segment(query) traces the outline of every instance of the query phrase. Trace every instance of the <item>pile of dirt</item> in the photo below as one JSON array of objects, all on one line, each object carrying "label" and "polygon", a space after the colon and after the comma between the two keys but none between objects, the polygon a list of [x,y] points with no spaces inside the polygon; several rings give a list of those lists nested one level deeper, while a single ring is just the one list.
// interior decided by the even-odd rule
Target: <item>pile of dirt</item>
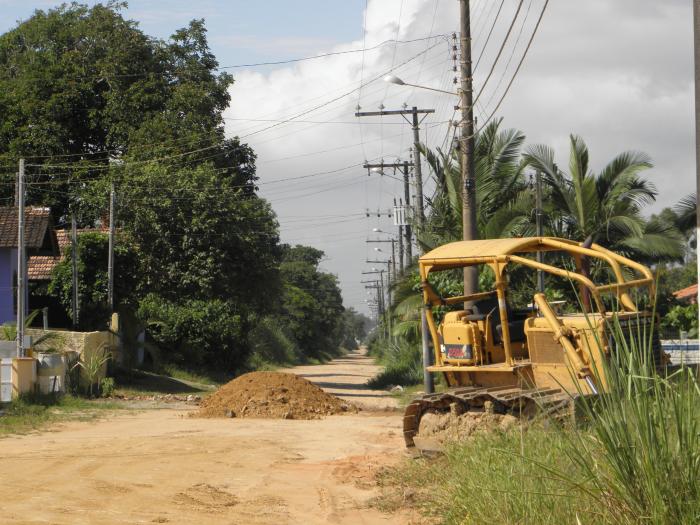
[{"label": "pile of dirt", "polygon": [[430,412],[423,415],[420,419],[418,437],[428,438],[442,444],[450,442],[462,441],[477,433],[500,431],[505,431],[518,423],[518,418],[509,414],[499,414],[488,411],[479,411],[471,410],[463,413],[449,412]]},{"label": "pile of dirt", "polygon": [[202,401],[198,416],[203,417],[281,418],[288,419],[317,419],[323,416],[358,410],[354,406],[325,392],[320,388],[303,378],[293,374],[273,372],[252,372],[238,377],[220,388],[210,396]]}]

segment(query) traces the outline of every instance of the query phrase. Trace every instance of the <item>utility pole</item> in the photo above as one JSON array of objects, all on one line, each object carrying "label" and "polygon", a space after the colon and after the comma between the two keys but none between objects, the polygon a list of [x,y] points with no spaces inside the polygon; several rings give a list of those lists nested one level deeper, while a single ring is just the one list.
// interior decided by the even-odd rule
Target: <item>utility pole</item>
[{"label": "utility pole", "polygon": [[[476,206],[476,185],[474,165],[474,129],[473,106],[472,68],[471,47],[470,12],[469,0],[460,0],[460,74],[461,78],[460,93],[460,102],[462,115],[461,138],[460,143],[463,192],[463,240],[478,240]],[[468,295],[476,292],[478,288],[478,270],[474,265],[464,269],[464,294]]]},{"label": "utility pole", "polygon": [[[412,233],[410,224],[408,220],[404,230],[405,236],[406,252],[407,262],[407,266],[410,266],[412,259]],[[404,195],[406,206],[410,208],[410,201],[409,170],[409,162],[405,161],[404,160],[403,167]]]},{"label": "utility pole", "polygon": [[[428,315],[425,305],[421,310],[420,314],[421,318],[421,341],[423,361],[424,377],[424,388],[426,393],[434,393],[434,384],[432,374],[426,370],[432,363],[432,355],[430,350],[430,346],[426,314]],[[405,161],[401,163],[386,163],[382,162],[376,164],[366,163],[362,166],[369,170],[376,169],[382,170],[385,168],[403,169],[405,196],[408,204],[410,197],[410,193],[408,177],[408,168],[415,164]],[[405,232],[406,236],[407,264],[410,265],[412,258],[411,235],[411,227],[407,223]],[[423,213],[422,206],[422,192],[418,201],[417,208],[420,208],[416,215],[421,226],[422,224]],[[421,163],[418,156],[416,157],[417,165]],[[417,170],[416,175],[417,182],[420,177]],[[361,116],[365,114],[356,113],[356,116]],[[377,112],[370,112],[369,114],[374,114]],[[424,111],[434,111],[432,110],[421,110]],[[387,112],[378,112],[381,113],[389,113]]]},{"label": "utility pole", "polygon": [[[374,270],[367,272],[362,272],[363,275],[372,275],[379,274],[378,291],[378,301],[380,317],[386,313],[386,304],[384,301],[384,280],[383,275],[385,270]],[[391,334],[391,320],[389,315],[385,321],[385,334],[388,340]],[[388,300],[390,303],[390,278],[388,278],[387,286],[388,294]],[[386,261],[375,261],[381,263],[386,263]]]},{"label": "utility pole", "polygon": [[26,260],[24,235],[25,231],[25,162],[23,158],[19,162],[18,187],[18,236],[17,245],[18,249],[17,272],[17,357],[24,357],[24,334],[25,312],[25,292]]},{"label": "utility pole", "polygon": [[[380,174],[386,168],[400,169],[403,173],[404,193],[406,204],[410,209],[410,195],[409,172],[409,167],[413,167],[413,163],[407,161],[392,163],[384,163],[383,161],[379,163],[364,163],[363,166],[370,173],[374,170],[379,170]],[[408,221],[404,228],[406,256],[407,260],[406,265],[410,266],[412,258],[412,229]]]},{"label": "utility pole", "polygon": [[[398,251],[399,267],[401,273],[404,269],[404,259],[403,236],[403,230],[404,226],[400,223],[398,226]],[[399,206],[403,209],[403,204],[400,198],[399,201]],[[394,205],[396,208],[396,200],[394,197]],[[393,251],[393,245],[392,248]]]},{"label": "utility pole", "polygon": [[[427,115],[435,112],[435,109],[419,109],[415,106],[410,109],[396,110],[383,110],[371,112],[356,112],[355,117],[374,116],[401,115],[412,127],[414,138],[416,179],[417,213],[417,221],[419,226],[422,227],[424,218],[423,201],[423,193],[422,172],[420,164],[420,159],[419,146],[420,142],[419,131],[419,126],[422,121]],[[411,115],[412,119],[408,120],[405,115]],[[424,116],[419,119],[420,114]],[[407,205],[411,202],[407,200]]]},{"label": "utility pole", "polygon": [[72,270],[72,308],[73,326],[75,330],[78,326],[79,320],[79,301],[78,278],[78,257],[77,234],[77,222],[74,212],[71,216],[71,248]]},{"label": "utility pole", "polygon": [[418,208],[418,216],[417,216],[419,228],[422,229],[425,218],[424,207],[423,186],[422,169],[420,151],[419,120],[418,117],[418,109],[415,105],[412,109],[412,126],[414,143],[416,186],[416,193]]},{"label": "utility pole", "polygon": [[[700,239],[700,201],[698,200],[700,192],[700,0],[693,0],[694,40],[694,62],[695,104],[696,148],[696,247],[697,269],[698,278],[700,281]],[[697,301],[700,303],[700,294]]]},{"label": "utility pole", "polygon": [[[419,126],[422,121],[417,115],[423,114],[423,120],[429,113],[434,113],[435,109],[419,109],[415,106],[410,109],[372,112],[356,112],[355,117],[370,116],[401,115],[413,128],[415,157],[414,161],[416,180],[417,211],[416,216],[419,228],[422,228],[425,215],[424,214],[423,192],[422,175],[419,146],[420,142],[419,131]],[[434,386],[432,374],[426,370],[430,366],[432,359],[432,355],[430,351],[426,311],[425,305],[421,311],[422,352],[423,358],[424,380],[424,385],[425,393],[434,393]],[[408,182],[407,165],[404,163],[404,181],[406,187]],[[410,196],[406,194],[407,204],[410,204]],[[405,115],[411,115],[412,119],[409,121]],[[410,241],[406,243],[410,250]],[[412,257],[413,256],[409,255],[409,264]]]},{"label": "utility pole", "polygon": [[115,229],[115,194],[114,183],[112,183],[110,193],[109,226],[108,257],[108,302],[110,310],[110,314],[114,312],[114,251]]},{"label": "utility pole", "polygon": [[[542,222],[543,210],[541,176],[540,171],[536,171],[535,176],[536,216],[536,234],[539,238],[543,236],[543,220]],[[541,269],[537,271],[537,288],[539,293],[544,293],[545,289],[544,280],[544,274]],[[544,259],[544,254],[542,251],[538,251],[536,255],[537,261],[542,264]]]}]

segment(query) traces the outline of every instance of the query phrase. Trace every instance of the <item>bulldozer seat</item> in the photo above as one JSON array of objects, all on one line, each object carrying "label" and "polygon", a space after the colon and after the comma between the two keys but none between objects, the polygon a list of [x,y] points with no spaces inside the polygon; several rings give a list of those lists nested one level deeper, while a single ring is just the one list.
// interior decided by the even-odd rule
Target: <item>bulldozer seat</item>
[{"label": "bulldozer seat", "polygon": [[[500,319],[498,309],[498,299],[494,296],[475,302],[472,308],[472,315],[467,316],[467,320],[482,320],[492,313],[491,327],[493,340],[498,344],[503,343],[502,326]],[[509,330],[511,342],[520,342],[525,341],[525,333],[524,331],[525,319],[517,319],[521,316],[521,312],[514,312],[508,303],[506,306],[506,313],[509,320]]]}]

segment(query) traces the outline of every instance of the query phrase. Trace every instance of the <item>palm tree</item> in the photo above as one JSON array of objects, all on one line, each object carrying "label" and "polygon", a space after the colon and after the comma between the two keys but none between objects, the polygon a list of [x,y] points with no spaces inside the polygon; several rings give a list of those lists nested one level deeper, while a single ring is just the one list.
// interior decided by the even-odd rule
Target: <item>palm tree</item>
[{"label": "palm tree", "polygon": [[674,210],[677,216],[677,226],[680,231],[689,236],[696,228],[697,220],[697,193],[693,193],[681,199],[674,208]]},{"label": "palm tree", "polygon": [[676,258],[682,255],[682,242],[676,229],[664,225],[648,223],[642,214],[643,208],[655,201],[657,193],[654,185],[639,176],[641,172],[652,167],[651,159],[645,153],[629,151],[621,153],[606,165],[600,173],[594,173],[589,167],[589,150],[581,137],[570,135],[569,174],[560,170],[554,160],[554,150],[548,146],[538,145],[528,148],[524,158],[526,163],[543,174],[548,198],[559,225],[559,234],[569,238],[583,240],[586,247],[594,243],[602,243],[615,250],[634,256],[649,258]]},{"label": "palm tree", "polygon": [[[481,234],[498,232],[497,236],[516,230],[524,222],[519,214],[509,214],[518,218],[511,222],[506,211],[518,206],[532,193],[523,192],[527,186],[523,171],[525,165],[521,160],[521,150],[525,137],[523,133],[514,129],[500,130],[502,118],[492,122],[477,135],[475,142],[475,170],[478,208],[477,213],[478,228]],[[435,152],[421,147],[437,184],[433,197],[428,199],[429,218],[423,231],[417,231],[418,241],[427,249],[462,238],[462,228],[461,224],[462,204],[461,157],[456,149],[447,154],[439,149]],[[533,206],[528,204],[528,209],[532,212]]]}]

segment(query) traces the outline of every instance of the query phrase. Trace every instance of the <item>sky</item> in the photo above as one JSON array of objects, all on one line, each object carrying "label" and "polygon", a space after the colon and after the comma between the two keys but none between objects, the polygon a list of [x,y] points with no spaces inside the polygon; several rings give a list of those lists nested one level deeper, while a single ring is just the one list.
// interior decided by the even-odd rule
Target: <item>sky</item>
[{"label": "sky", "polygon": [[[225,112],[227,133],[239,136],[256,150],[261,192],[272,204],[280,220],[282,241],[312,245],[327,253],[322,266],[339,277],[346,305],[367,312],[367,294],[361,282],[374,276],[361,274],[381,265],[366,260],[386,260],[391,245],[365,241],[386,238],[398,231],[387,214],[403,190],[402,182],[390,171],[369,175],[361,166],[365,160],[393,162],[410,158],[411,128],[400,116],[354,118],[357,105],[364,111],[401,108],[405,104],[435,110],[421,124],[421,140],[431,148],[447,146],[455,129],[447,124],[455,118],[456,96],[384,83],[381,78],[390,72],[408,82],[454,92],[451,34],[459,29],[457,0],[372,0],[222,1],[131,1],[124,15],[138,21],[145,33],[164,39],[194,18],[205,18],[210,46],[223,67],[343,52],[328,57],[284,64],[227,69],[234,75],[230,108]],[[654,168],[645,173],[660,191],[652,212],[671,205],[694,190],[692,7],[690,0],[550,0],[519,73],[508,87],[546,0],[471,0],[475,93],[480,93],[476,107],[477,126],[502,116],[502,127],[522,130],[529,144],[546,144],[554,147],[561,166],[567,166],[569,134],[581,135],[590,148],[592,168],[597,171],[622,150],[640,150],[652,156]],[[55,2],[0,0],[0,32],[8,29],[37,9],[51,8]],[[509,38],[498,58],[502,42],[520,4],[522,4]],[[424,166],[427,195],[431,190],[428,169]]]}]

